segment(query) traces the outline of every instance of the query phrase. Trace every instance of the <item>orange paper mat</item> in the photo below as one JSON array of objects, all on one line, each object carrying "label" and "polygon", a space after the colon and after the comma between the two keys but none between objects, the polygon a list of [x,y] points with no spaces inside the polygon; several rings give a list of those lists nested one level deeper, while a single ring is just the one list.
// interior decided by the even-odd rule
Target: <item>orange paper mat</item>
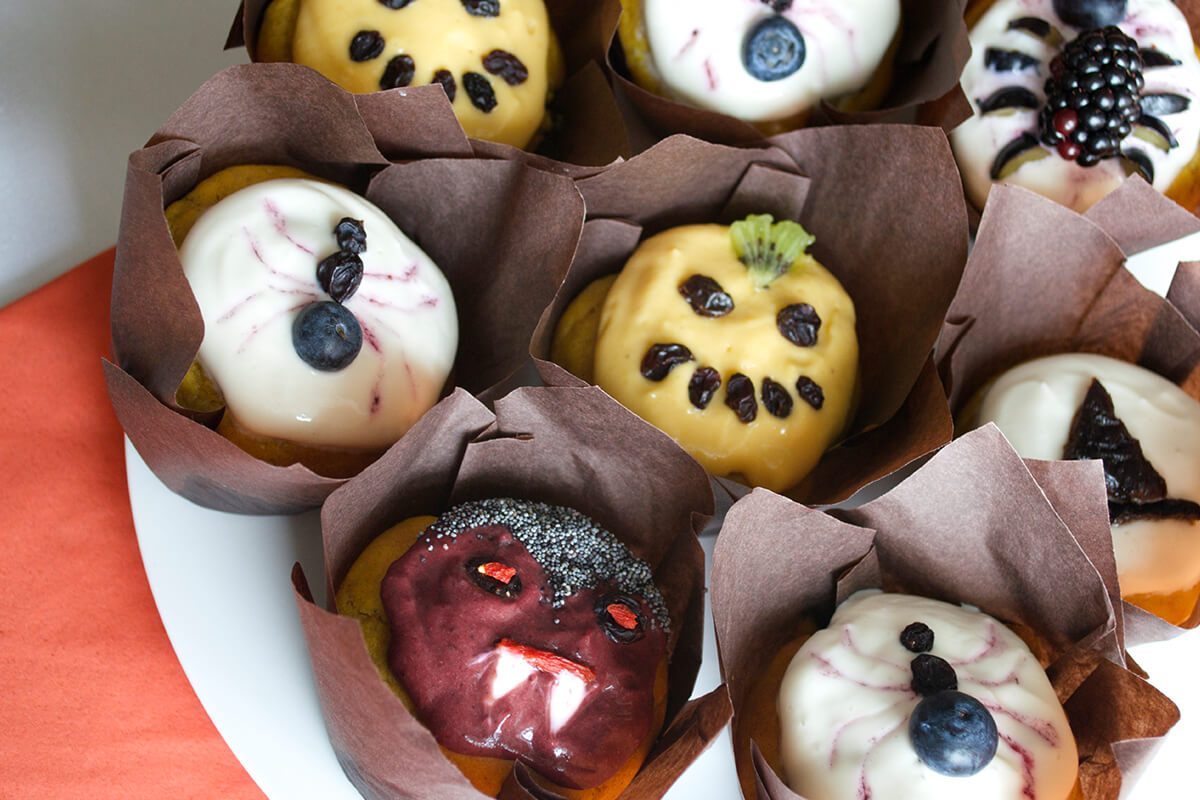
[{"label": "orange paper mat", "polygon": [[122,433],[105,393],[100,360],[109,350],[109,302],[114,252],[109,249],[41,289],[0,310],[0,376],[7,395],[0,430],[0,604],[0,675],[4,675],[0,701],[0,796],[59,799],[220,797],[225,800],[264,797],[214,728],[179,665],[156,610],[137,547],[127,492]]}]

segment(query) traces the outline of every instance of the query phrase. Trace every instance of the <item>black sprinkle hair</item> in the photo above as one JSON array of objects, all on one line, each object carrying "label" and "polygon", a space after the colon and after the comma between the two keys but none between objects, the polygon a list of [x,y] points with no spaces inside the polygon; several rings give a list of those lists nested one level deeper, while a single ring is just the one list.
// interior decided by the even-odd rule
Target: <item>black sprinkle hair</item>
[{"label": "black sprinkle hair", "polygon": [[506,527],[546,572],[553,594],[551,605],[561,607],[566,599],[579,591],[609,584],[618,591],[643,598],[662,630],[669,632],[669,614],[661,594],[655,585],[650,568],[610,532],[582,513],[566,507],[519,499],[501,498],[470,501],[459,505],[444,513],[424,531],[418,543],[431,545],[440,539],[455,539],[457,535],[481,526],[498,525]]}]

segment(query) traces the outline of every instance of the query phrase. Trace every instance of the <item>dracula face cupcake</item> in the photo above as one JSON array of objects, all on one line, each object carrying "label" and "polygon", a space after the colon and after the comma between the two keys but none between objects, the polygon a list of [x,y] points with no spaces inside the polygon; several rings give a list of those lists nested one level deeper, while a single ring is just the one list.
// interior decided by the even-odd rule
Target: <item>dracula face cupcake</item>
[{"label": "dracula face cupcake", "polygon": [[617,796],[635,775],[663,723],[666,703],[668,612],[648,566],[593,520],[572,509],[524,500],[492,499],[466,502],[439,516],[409,519],[378,536],[354,562],[337,593],[337,611],[360,620],[369,651],[384,679],[436,738],[444,753],[485,795],[496,796],[517,760],[531,768],[541,784],[572,799],[603,800]]},{"label": "dracula face cupcake", "polygon": [[980,5],[985,9],[971,28],[972,55],[961,78],[975,114],[949,134],[971,203],[982,210],[992,182],[1020,185],[1082,213],[1135,173],[1185,207],[1192,208],[1200,198],[1200,161],[1196,158],[1200,135],[1200,66],[1187,19],[1171,0],[998,0]]},{"label": "dracula face cupcake", "polygon": [[618,275],[601,278],[586,288],[565,311],[555,332],[550,358],[583,379],[593,381],[622,404],[675,439],[713,475],[728,476],[778,491],[797,485],[844,432],[853,416],[857,378],[858,349],[854,303],[834,276],[805,251],[814,239],[799,224],[758,215],[730,225],[691,225],[670,229],[641,242]]},{"label": "dracula face cupcake", "polygon": [[651,92],[691,106],[732,116],[773,133],[801,126],[810,109],[825,99],[849,110],[874,107],[888,87],[892,47],[900,27],[900,0],[743,0],[624,0],[618,34],[634,81]]},{"label": "dracula face cupcake", "polygon": [[1100,459],[1104,463],[1115,554],[1123,598],[1176,624],[1188,619],[1200,592],[1200,404],[1176,385],[1149,370],[1118,360],[1092,354],[1064,354],[1031,360],[1002,374],[982,391],[964,413],[964,427],[973,428],[993,421],[1023,457],[1041,459]]},{"label": "dracula face cupcake", "polygon": [[422,84],[441,84],[468,136],[523,147],[530,146],[543,126],[547,100],[563,79],[561,57],[543,0],[273,0],[266,8],[258,33],[256,57],[259,61],[288,61],[309,66],[350,92],[365,93]]},{"label": "dracula face cupcake", "polygon": [[1043,669],[1022,639],[1000,622],[978,611],[920,597],[867,591],[857,592],[836,609],[828,627],[813,634],[794,653],[778,687],[779,757],[789,787],[810,800],[923,800],[971,797],[980,800],[1064,800],[1076,796],[1077,751],[1067,718]]},{"label": "dracula face cupcake", "polygon": [[296,170],[273,167],[236,167],[212,175],[166,212],[178,244],[180,260],[204,321],[204,337],[194,363],[176,395],[182,407],[221,414],[218,431],[255,456],[280,466],[300,462],[321,474],[340,478],[355,474],[407,431],[440,398],[456,356],[458,329],[454,299],[444,276],[433,262],[376,207],[343,187],[301,176]]}]

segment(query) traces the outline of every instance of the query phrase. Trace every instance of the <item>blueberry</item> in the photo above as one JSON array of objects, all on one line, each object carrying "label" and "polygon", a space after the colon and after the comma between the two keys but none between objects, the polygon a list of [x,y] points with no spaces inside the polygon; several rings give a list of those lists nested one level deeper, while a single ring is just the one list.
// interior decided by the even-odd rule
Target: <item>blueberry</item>
[{"label": "blueberry", "polygon": [[292,333],[293,346],[297,354],[304,362],[321,371],[338,371],[349,365],[361,349],[363,338],[361,327],[352,313],[343,306],[331,301],[322,301],[309,304],[300,311],[293,324]]},{"label": "blueberry", "polygon": [[753,26],[742,42],[742,61],[749,74],[760,81],[768,82],[783,79],[799,70],[805,60],[805,44],[802,34],[791,21],[782,16],[772,15],[764,18]]},{"label": "blueberry", "polygon": [[1127,0],[1053,0],[1053,6],[1056,14],[1067,24],[1080,29],[1098,28],[1119,23],[1125,17]]},{"label": "blueberry", "polygon": [[953,777],[963,777],[975,774],[988,765],[995,755],[998,743],[998,731],[991,713],[976,699],[959,691],[947,690],[926,697],[917,706],[910,717],[908,729],[910,740],[920,760],[934,772]]}]

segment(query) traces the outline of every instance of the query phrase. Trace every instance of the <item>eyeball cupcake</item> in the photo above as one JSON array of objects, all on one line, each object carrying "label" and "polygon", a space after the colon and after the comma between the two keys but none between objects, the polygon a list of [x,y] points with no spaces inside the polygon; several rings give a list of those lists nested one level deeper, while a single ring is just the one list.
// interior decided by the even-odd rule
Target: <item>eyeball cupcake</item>
[{"label": "eyeball cupcake", "polygon": [[1041,459],[1099,459],[1104,463],[1114,548],[1122,595],[1126,600],[1178,625],[1188,619],[1200,596],[1200,404],[1172,382],[1142,367],[1105,356],[1075,353],[1038,358],[1009,369],[985,387],[963,413],[963,427],[972,428],[991,422],[996,424],[1023,457]]},{"label": "eyeball cupcake", "polygon": [[980,4],[981,11],[971,30],[972,56],[963,73],[961,83],[975,114],[950,134],[970,202],[982,210],[993,181],[1022,186],[1076,210],[1085,211],[1131,175],[1138,175],[1189,210],[1200,200],[1200,104],[1200,66],[1187,19],[1171,0],[997,0]]},{"label": "eyeball cupcake", "polygon": [[182,407],[207,412],[224,410],[217,430],[250,454],[280,466],[300,462],[320,474],[342,478],[356,473],[404,434],[441,396],[456,356],[458,328],[454,297],[439,268],[376,207],[344,187],[304,177],[296,170],[267,167],[235,167],[216,173],[167,210],[183,268],[204,322],[204,337],[194,364],[176,395]]},{"label": "eyeball cupcake", "polygon": [[797,485],[844,432],[853,416],[858,375],[858,345],[854,304],[838,280],[806,251],[814,238],[795,221],[774,222],[770,215],[753,215],[730,226],[712,224],[675,227],[641,242],[618,275],[602,278],[589,285],[563,313],[554,336],[551,358],[583,379],[592,380],[633,412],[670,435],[713,475],[734,477],[779,491]]},{"label": "eyeball cupcake", "polygon": [[719,112],[759,126],[764,132],[775,133],[801,126],[811,109],[824,99],[851,110],[874,107],[889,87],[891,51],[900,29],[900,0],[766,0],[731,3],[726,0],[624,0],[618,33],[633,80],[648,91],[698,108]]},{"label": "eyeball cupcake", "polygon": [[797,793],[811,800],[847,800],[864,797],[893,800],[973,797],[982,800],[1067,800],[1076,794],[1077,754],[1070,724],[1043,669],[1023,640],[999,621],[979,611],[921,597],[866,590],[854,594],[837,608],[828,626],[805,639],[788,663],[771,708],[763,716],[778,721],[778,753],[787,783]]},{"label": "eyeball cupcake", "polygon": [[258,32],[256,58],[260,61],[286,61],[310,66],[350,92],[364,93],[422,84],[441,84],[468,136],[525,148],[534,142],[544,123],[546,102],[563,79],[562,57],[543,0],[302,0],[272,0],[265,10]]},{"label": "eyeball cupcake", "polygon": [[383,678],[432,733],[445,754],[484,795],[497,796],[516,761],[528,766],[547,787],[567,797],[600,800],[617,796],[637,772],[663,725],[667,694],[667,641],[671,621],[649,567],[614,536],[581,513],[566,507],[506,498],[466,502],[437,517],[413,518],[393,527],[374,540],[354,562],[337,593],[337,610],[361,621],[367,646]]}]

